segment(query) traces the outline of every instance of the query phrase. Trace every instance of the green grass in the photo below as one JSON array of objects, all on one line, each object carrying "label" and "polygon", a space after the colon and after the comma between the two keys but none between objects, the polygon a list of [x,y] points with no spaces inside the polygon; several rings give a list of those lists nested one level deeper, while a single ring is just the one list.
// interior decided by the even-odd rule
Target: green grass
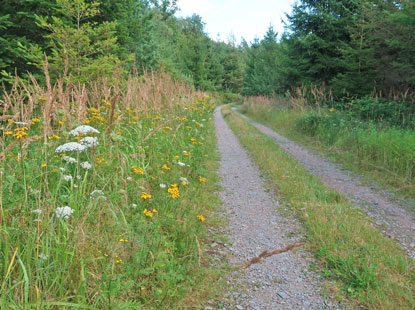
[{"label": "green grass", "polygon": [[[8,151],[0,167],[0,309],[174,309],[197,308],[220,290],[220,283],[210,284],[220,278],[222,270],[212,267],[202,254],[208,226],[217,226],[219,221],[211,215],[217,205],[216,145],[213,122],[211,118],[214,106],[210,99],[195,97],[160,110],[143,110],[123,109],[116,113],[112,132],[109,136],[109,109],[105,106],[88,109],[89,124],[99,130],[98,145],[82,153],[66,152],[66,156],[72,156],[78,163],[66,163],[62,154],[55,153],[56,147],[77,138],[67,134],[73,128],[63,123],[53,123],[53,133],[47,139],[30,139],[41,134],[42,118],[28,126],[28,135]],[[59,218],[56,212],[57,207],[71,207],[75,211],[67,219]],[[3,150],[17,140],[13,135],[4,133],[2,143]],[[23,126],[3,120],[12,132]],[[94,190],[102,191],[102,196],[95,199],[89,197]],[[81,167],[80,162],[88,162],[93,166],[89,170]],[[178,189],[179,197],[173,198],[174,189]]]},{"label": "green grass", "polygon": [[378,231],[371,226],[369,219],[343,196],[325,187],[317,178],[310,174],[287,154],[270,138],[262,134],[251,124],[228,110],[226,119],[241,142],[249,151],[260,168],[271,184],[275,186],[277,194],[304,224],[309,248],[313,252],[324,269],[323,274],[337,280],[337,284],[341,289],[343,293],[348,295],[355,304],[361,304],[370,309],[413,309],[415,305],[415,265],[392,240],[385,237]]},{"label": "green grass", "polygon": [[366,123],[347,117],[344,113],[337,111],[318,111],[280,108],[276,105],[268,106],[250,103],[246,103],[241,110],[251,118],[266,125],[275,130],[309,147],[319,150],[345,165],[345,167],[363,175],[369,180],[375,181],[381,185],[386,187],[400,196],[411,198],[415,198],[415,183],[413,182],[415,175],[415,131],[394,127],[382,128],[372,123]]}]

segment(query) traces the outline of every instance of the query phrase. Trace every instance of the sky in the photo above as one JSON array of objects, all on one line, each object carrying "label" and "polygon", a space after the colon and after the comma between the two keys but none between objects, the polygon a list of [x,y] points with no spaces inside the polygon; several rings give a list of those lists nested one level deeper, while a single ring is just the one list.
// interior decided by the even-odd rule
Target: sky
[{"label": "sky", "polygon": [[290,13],[295,0],[178,0],[177,4],[180,10],[176,15],[184,17],[189,16],[195,13],[202,17],[202,21],[206,23],[205,30],[213,40],[228,41],[232,33],[237,41],[236,43],[240,43],[242,36],[248,42],[252,42],[255,37],[262,39],[271,24],[280,35],[284,29],[281,18],[285,18],[285,12]]}]

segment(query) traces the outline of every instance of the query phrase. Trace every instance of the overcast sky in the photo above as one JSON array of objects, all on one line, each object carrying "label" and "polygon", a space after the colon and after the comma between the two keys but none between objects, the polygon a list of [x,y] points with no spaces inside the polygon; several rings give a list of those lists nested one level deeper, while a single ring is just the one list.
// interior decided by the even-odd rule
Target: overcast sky
[{"label": "overcast sky", "polygon": [[203,21],[206,23],[205,29],[212,39],[218,39],[218,34],[220,34],[219,39],[227,42],[230,34],[233,34],[239,43],[242,36],[250,43],[255,37],[262,38],[271,24],[280,35],[284,29],[280,18],[285,18],[285,12],[291,13],[291,7],[296,0],[178,0],[178,6],[181,10],[176,14],[179,16],[189,16],[195,13],[201,16]]}]

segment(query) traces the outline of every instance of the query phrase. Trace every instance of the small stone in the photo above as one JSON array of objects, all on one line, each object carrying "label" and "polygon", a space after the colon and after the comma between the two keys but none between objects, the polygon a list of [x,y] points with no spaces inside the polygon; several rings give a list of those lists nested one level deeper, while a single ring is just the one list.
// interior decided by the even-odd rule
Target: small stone
[{"label": "small stone", "polygon": [[247,296],[244,292],[241,296],[242,298],[246,298]]},{"label": "small stone", "polygon": [[281,291],[276,293],[282,298],[285,299],[289,298],[289,297],[285,292]]},{"label": "small stone", "polygon": [[208,306],[209,307],[205,307],[205,310],[213,310],[213,308]]},{"label": "small stone", "polygon": [[410,246],[411,248],[415,248],[415,243],[411,243]]},{"label": "small stone", "polygon": [[239,305],[236,305],[236,308],[239,310],[243,310],[243,307]]}]

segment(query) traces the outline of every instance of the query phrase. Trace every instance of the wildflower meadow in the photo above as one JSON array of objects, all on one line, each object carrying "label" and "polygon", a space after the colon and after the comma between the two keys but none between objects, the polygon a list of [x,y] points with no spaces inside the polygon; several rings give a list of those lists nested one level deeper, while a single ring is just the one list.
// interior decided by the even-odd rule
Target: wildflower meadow
[{"label": "wildflower meadow", "polygon": [[[108,86],[104,78],[98,86],[88,88],[62,83],[42,89],[33,78],[30,84],[19,80],[1,103],[0,204],[0,309],[166,309],[180,308],[185,304],[197,305],[201,296],[195,297],[191,289],[206,282],[197,280],[217,277],[200,255],[210,212],[216,203],[214,192],[216,182],[212,163],[215,158],[212,118],[214,103],[212,99],[170,79],[167,75],[154,73],[141,77],[130,77],[128,81],[119,81],[118,87]],[[208,295],[211,289],[199,290]]]}]

